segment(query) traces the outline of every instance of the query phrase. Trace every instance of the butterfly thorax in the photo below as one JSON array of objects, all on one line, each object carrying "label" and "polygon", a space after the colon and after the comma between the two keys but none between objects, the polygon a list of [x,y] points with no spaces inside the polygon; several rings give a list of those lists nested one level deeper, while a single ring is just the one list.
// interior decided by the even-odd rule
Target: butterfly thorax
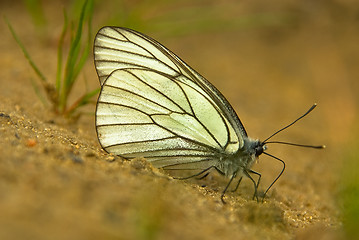
[{"label": "butterfly thorax", "polygon": [[235,172],[238,176],[242,175],[244,170],[249,170],[252,166],[256,160],[264,151],[266,147],[262,142],[258,140],[254,140],[247,137],[243,139],[244,143],[242,147],[236,153],[226,157],[224,157],[217,167],[222,172],[227,176],[232,176]]}]

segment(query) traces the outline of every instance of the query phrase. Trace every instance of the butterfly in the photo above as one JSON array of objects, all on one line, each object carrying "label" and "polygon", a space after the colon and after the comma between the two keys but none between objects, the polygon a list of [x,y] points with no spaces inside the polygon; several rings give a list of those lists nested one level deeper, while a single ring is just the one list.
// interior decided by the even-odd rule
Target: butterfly
[{"label": "butterfly", "polygon": [[[268,189],[265,194],[283,172],[286,164],[281,160],[265,152],[268,139],[289,126],[282,129],[263,141],[256,140],[250,138],[236,113],[224,96],[208,81],[171,51],[155,40],[141,33],[127,28],[106,26],[99,30],[94,40],[94,62],[101,86],[101,91],[97,101],[96,116],[96,128],[99,141],[104,150],[127,159],[142,157],[151,162],[153,166],[167,170],[198,170],[198,173],[189,177],[199,176],[208,172],[213,168],[230,179],[221,196],[222,202],[226,191],[233,180],[239,178],[238,184],[244,175],[253,181],[255,192],[253,197],[257,197],[257,189],[262,175],[250,168],[261,154],[266,154],[282,162],[284,168]],[[295,121],[291,125],[314,109],[314,104],[305,114]],[[258,176],[258,180],[254,181],[253,174]]]}]

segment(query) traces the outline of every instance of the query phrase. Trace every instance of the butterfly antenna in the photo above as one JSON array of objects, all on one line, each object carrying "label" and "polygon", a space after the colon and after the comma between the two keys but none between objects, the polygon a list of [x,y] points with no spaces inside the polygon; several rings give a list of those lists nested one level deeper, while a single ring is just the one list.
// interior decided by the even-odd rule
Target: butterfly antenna
[{"label": "butterfly antenna", "polygon": [[279,141],[268,141],[270,142],[265,142],[265,144],[271,144],[273,143],[282,144],[294,146],[303,147],[309,148],[320,149],[326,148],[326,146],[324,145],[317,145],[319,146],[312,145],[300,144],[287,142]]},{"label": "butterfly antenna", "polygon": [[[268,143],[270,142],[266,142],[274,136],[286,129],[288,128],[304,117],[310,113],[317,105],[316,102],[308,111],[294,121],[281,129],[277,131],[270,136],[261,143]],[[293,144],[287,143],[290,145],[295,145]]]}]

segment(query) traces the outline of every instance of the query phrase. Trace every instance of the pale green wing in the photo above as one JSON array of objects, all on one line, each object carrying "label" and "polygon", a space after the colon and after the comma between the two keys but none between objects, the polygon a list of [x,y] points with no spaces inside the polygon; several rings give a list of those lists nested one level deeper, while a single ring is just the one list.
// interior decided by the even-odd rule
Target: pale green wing
[{"label": "pale green wing", "polygon": [[101,93],[97,104],[96,119],[97,130],[101,145],[107,151],[128,158],[145,157],[157,167],[163,167],[192,168],[196,169],[214,165],[222,156],[234,154],[243,144],[243,137],[247,135],[236,114],[222,95],[206,80],[187,65],[174,54],[154,40],[148,37],[129,29],[110,27],[105,27],[100,30],[96,37],[94,46],[95,62],[96,67],[102,87]]}]

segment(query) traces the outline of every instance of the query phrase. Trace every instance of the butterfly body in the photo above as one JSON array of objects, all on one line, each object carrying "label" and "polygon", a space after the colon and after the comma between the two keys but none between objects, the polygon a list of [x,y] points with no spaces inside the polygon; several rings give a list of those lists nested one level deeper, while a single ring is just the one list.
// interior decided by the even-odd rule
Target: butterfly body
[{"label": "butterfly body", "polygon": [[253,140],[249,138],[245,137],[244,139],[244,143],[243,147],[233,154],[229,155],[224,154],[224,155],[220,160],[216,166],[216,168],[219,172],[228,177],[232,177],[235,173],[237,177],[239,176],[243,176],[243,171],[250,171],[253,165],[265,148],[262,143],[258,140]]}]

